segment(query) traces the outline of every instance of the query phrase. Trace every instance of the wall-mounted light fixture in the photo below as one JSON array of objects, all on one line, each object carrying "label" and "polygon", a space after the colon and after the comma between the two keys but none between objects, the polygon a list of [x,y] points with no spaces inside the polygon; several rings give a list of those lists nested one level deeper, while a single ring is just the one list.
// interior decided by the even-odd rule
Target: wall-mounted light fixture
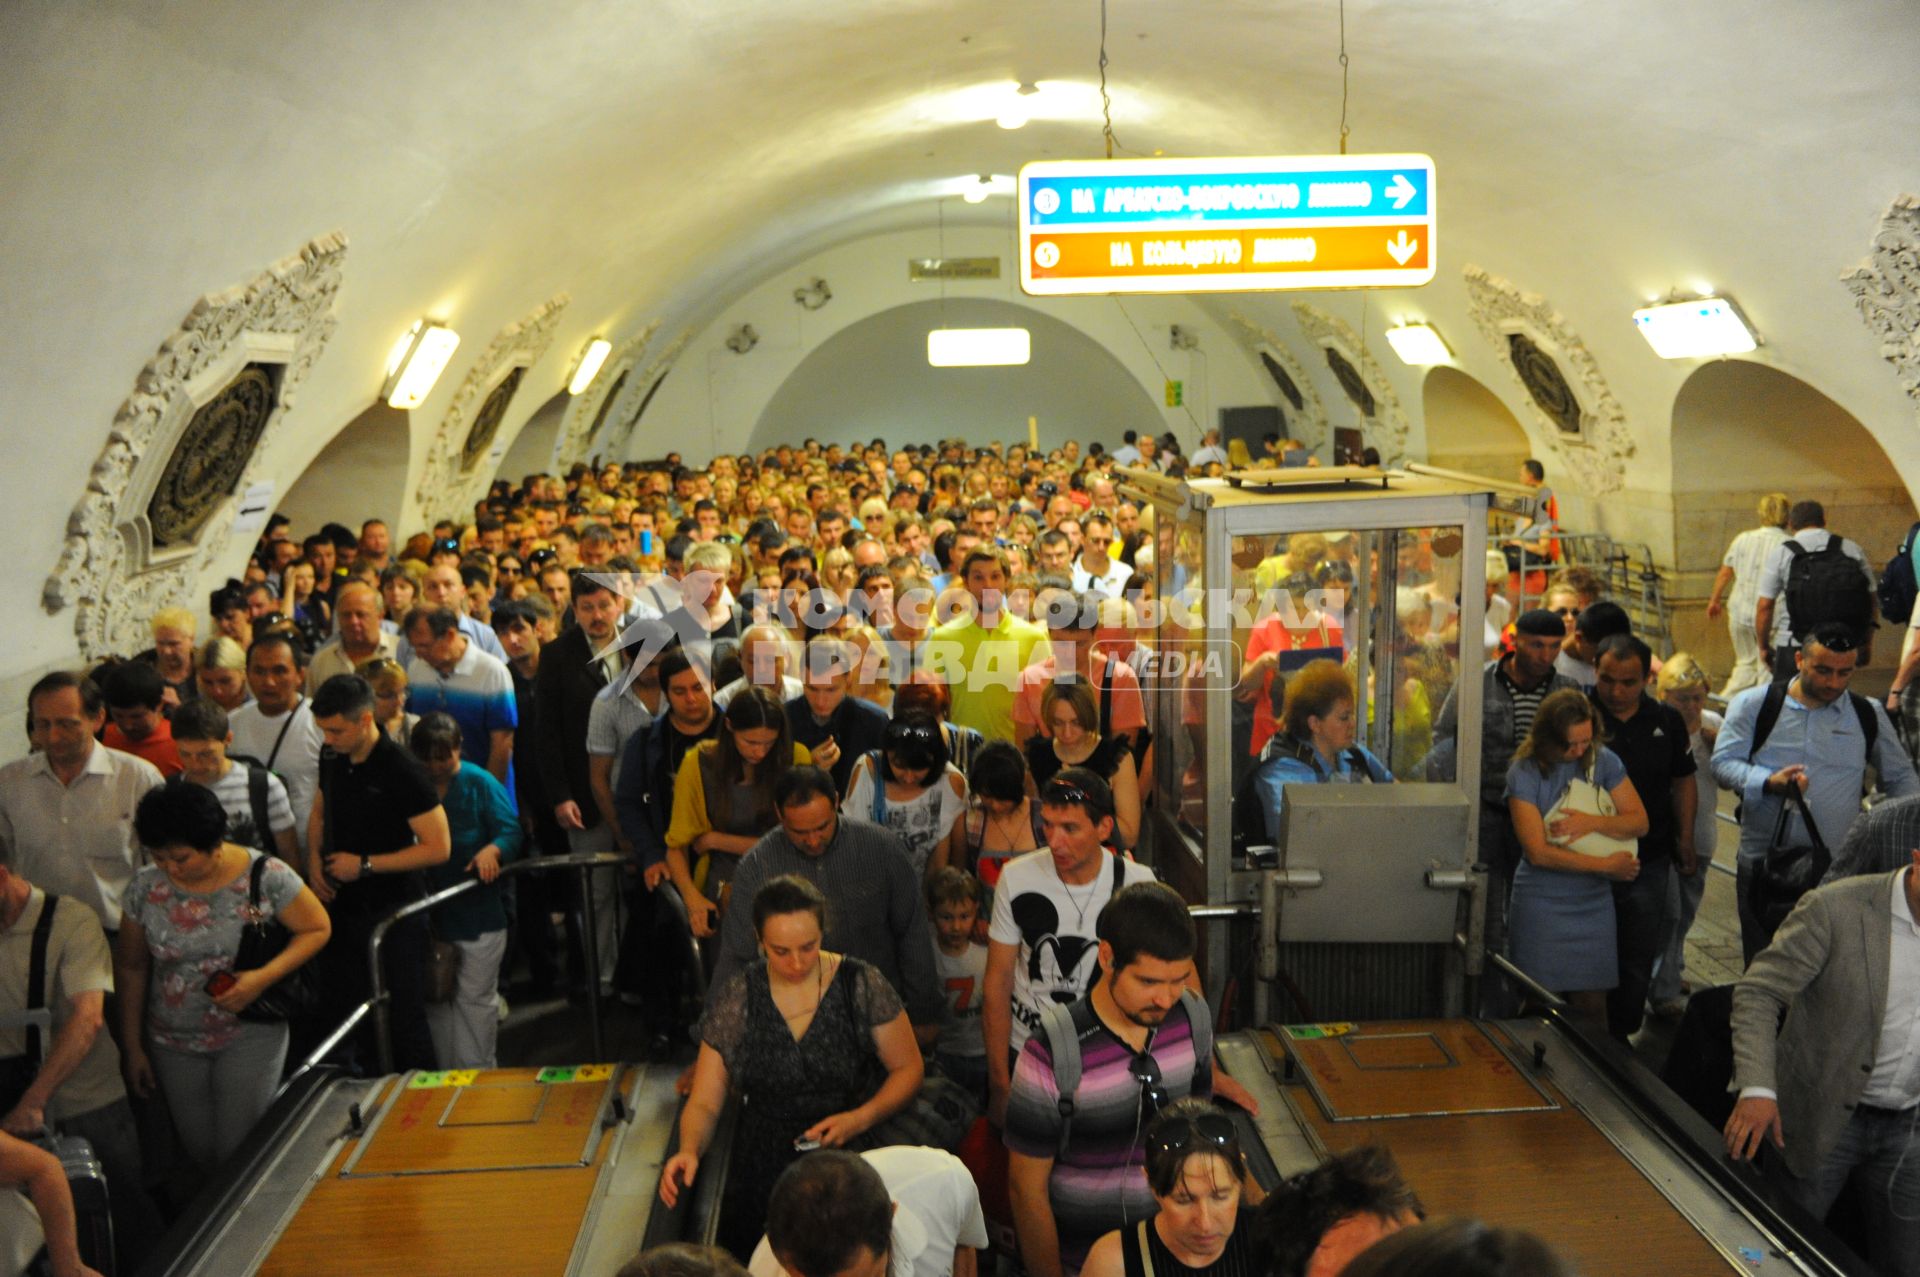
[{"label": "wall-mounted light fixture", "polygon": [[1658,356],[1673,359],[1721,356],[1754,351],[1758,339],[1730,298],[1710,296],[1691,300],[1677,300],[1653,305],[1633,311],[1633,322]]},{"label": "wall-mounted light fixture", "polygon": [[935,329],[929,332],[927,342],[929,364],[935,367],[961,367],[1025,365],[1029,362],[1031,350],[1029,329],[1006,328]]},{"label": "wall-mounted light fixture", "polygon": [[381,396],[393,408],[411,411],[423,402],[445,369],[460,340],[459,336],[447,327],[426,319],[417,320],[393,347],[387,362]]},{"label": "wall-mounted light fixture", "polygon": [[1021,82],[1016,89],[1014,97],[1003,107],[996,121],[999,127],[1006,130],[1016,130],[1025,126],[1030,120],[1031,104],[1029,100],[1039,93],[1038,86],[1031,82]]},{"label": "wall-mounted light fixture", "polygon": [[603,366],[612,349],[610,341],[600,338],[593,338],[584,347],[567,387],[567,393],[571,396],[578,396],[590,386]]},{"label": "wall-mounted light fixture", "polygon": [[752,324],[742,324],[726,341],[725,346],[737,355],[743,355],[755,347],[760,339]]},{"label": "wall-mounted light fixture", "polygon": [[1424,323],[1410,323],[1386,330],[1386,338],[1402,362],[1411,366],[1421,367],[1449,363],[1452,357],[1450,349],[1434,327]]},{"label": "wall-mounted light fixture", "polygon": [[796,288],[793,293],[793,300],[804,309],[810,311],[818,311],[833,298],[833,294],[827,282],[823,278],[815,277],[806,285]]}]

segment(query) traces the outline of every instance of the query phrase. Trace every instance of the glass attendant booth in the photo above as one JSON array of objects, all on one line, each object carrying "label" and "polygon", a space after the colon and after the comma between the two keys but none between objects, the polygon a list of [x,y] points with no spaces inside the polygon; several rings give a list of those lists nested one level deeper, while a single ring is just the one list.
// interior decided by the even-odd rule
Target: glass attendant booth
[{"label": "glass attendant booth", "polygon": [[[1160,876],[1201,908],[1209,994],[1215,996],[1256,956],[1230,943],[1231,916],[1259,916],[1255,1017],[1276,986],[1298,1006],[1275,1008],[1286,1017],[1351,1019],[1461,1013],[1469,979],[1480,974],[1478,884],[1471,870],[1478,821],[1480,670],[1498,641],[1486,632],[1489,489],[1468,477],[1352,468],[1255,471],[1219,480],[1178,481],[1140,471],[1125,471],[1129,495],[1154,511],[1153,599],[1143,601],[1131,641],[1153,729],[1152,804],[1145,841]],[[1289,783],[1280,803],[1258,774],[1264,757],[1303,750],[1284,722],[1284,688],[1319,661],[1344,669],[1354,686],[1352,741],[1373,757],[1354,773],[1383,772],[1376,783]],[[1459,734],[1436,730],[1451,698]]]}]

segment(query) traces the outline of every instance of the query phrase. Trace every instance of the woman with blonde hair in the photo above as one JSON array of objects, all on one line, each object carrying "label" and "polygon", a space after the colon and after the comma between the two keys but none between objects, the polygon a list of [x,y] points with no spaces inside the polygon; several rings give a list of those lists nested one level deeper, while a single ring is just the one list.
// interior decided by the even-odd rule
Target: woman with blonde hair
[{"label": "woman with blonde hair", "polygon": [[368,682],[373,691],[375,723],[388,738],[404,749],[410,749],[413,730],[420,720],[420,715],[407,712],[406,705],[409,681],[405,668],[397,661],[389,658],[381,658],[366,662],[354,672]]},{"label": "woman with blonde hair", "polygon": [[[1707,606],[1709,620],[1726,613],[1735,653],[1735,664],[1721,693],[1723,701],[1749,687],[1761,685],[1769,681],[1767,645],[1754,626],[1760,576],[1774,549],[1785,541],[1790,501],[1784,493],[1774,492],[1761,497],[1757,509],[1759,525],[1737,535],[1730,544],[1717,573]],[[1733,591],[1727,599],[1729,585]]]},{"label": "woman with blonde hair", "polygon": [[1710,680],[1691,654],[1679,651],[1666,661],[1656,679],[1656,692],[1662,701],[1680,712],[1689,730],[1689,746],[1695,761],[1698,796],[1693,837],[1697,866],[1693,875],[1682,875],[1676,862],[1671,872],[1663,924],[1667,943],[1656,964],[1648,999],[1657,1016],[1677,1018],[1685,1009],[1686,997],[1692,991],[1684,979],[1684,941],[1696,916],[1716,847],[1718,793],[1709,763],[1723,717],[1706,707]]},{"label": "woman with blonde hair", "polygon": [[[1566,687],[1545,697],[1507,773],[1506,802],[1523,858],[1515,873],[1509,914],[1511,958],[1538,983],[1567,999],[1575,1011],[1601,1025],[1605,1024],[1607,992],[1619,983],[1613,882],[1632,882],[1641,868],[1631,842],[1647,832],[1649,818],[1620,758],[1603,745],[1599,710],[1583,691]],[[1587,788],[1575,794],[1576,782]]]},{"label": "woman with blonde hair", "polygon": [[218,704],[230,713],[252,699],[246,676],[246,650],[232,638],[222,635],[210,639],[200,650],[198,667],[195,672],[195,684],[199,695]]}]

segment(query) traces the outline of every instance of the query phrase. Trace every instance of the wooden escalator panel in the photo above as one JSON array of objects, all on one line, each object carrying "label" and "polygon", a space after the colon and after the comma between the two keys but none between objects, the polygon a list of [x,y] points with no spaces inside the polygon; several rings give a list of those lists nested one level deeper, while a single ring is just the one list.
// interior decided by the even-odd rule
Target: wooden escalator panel
[{"label": "wooden escalator panel", "polygon": [[[1294,1107],[1323,1146],[1335,1154],[1370,1142],[1386,1146],[1432,1216],[1470,1216],[1538,1233],[1585,1277],[1705,1277],[1735,1268],[1582,1112],[1565,1103],[1548,1080],[1526,1078],[1479,1025],[1464,1020],[1345,1026],[1326,1034],[1282,1030],[1277,1041],[1301,1067],[1308,1089],[1289,1088]],[[1357,1039],[1351,1051],[1337,1040],[1349,1034]]]},{"label": "wooden escalator panel", "polygon": [[543,1080],[539,1069],[502,1069],[462,1075],[433,1075],[392,1092],[363,1137],[346,1141],[259,1269],[262,1274],[427,1277],[485,1272],[492,1276],[556,1277],[567,1269],[614,1137],[599,1121],[615,1079],[613,1069],[589,1068],[577,1079]]}]

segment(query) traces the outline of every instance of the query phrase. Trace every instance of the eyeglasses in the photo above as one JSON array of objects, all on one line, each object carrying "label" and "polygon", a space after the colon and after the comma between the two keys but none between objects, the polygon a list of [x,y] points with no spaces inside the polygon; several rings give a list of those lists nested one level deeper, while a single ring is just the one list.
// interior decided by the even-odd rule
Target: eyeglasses
[{"label": "eyeglasses", "polygon": [[1140,1051],[1133,1056],[1130,1062],[1130,1073],[1141,1086],[1144,1099],[1155,1113],[1168,1102],[1168,1093],[1161,1084],[1162,1078],[1159,1063],[1150,1052]]},{"label": "eyeglasses", "polygon": [[1231,1119],[1223,1114],[1212,1113],[1192,1118],[1176,1118],[1156,1127],[1148,1142],[1151,1152],[1172,1154],[1183,1153],[1197,1146],[1224,1148],[1236,1142],[1237,1133]]},{"label": "eyeglasses", "polygon": [[1841,654],[1855,651],[1859,645],[1851,634],[1836,632],[1825,638],[1819,638],[1809,635],[1804,645],[1805,647],[1818,646],[1832,653]]}]

